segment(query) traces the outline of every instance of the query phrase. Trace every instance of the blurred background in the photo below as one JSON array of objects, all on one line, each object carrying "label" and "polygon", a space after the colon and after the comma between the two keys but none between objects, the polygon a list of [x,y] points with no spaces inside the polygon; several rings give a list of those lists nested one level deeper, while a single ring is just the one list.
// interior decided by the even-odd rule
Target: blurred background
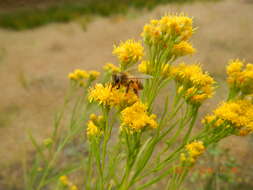
[{"label": "blurred background", "polygon": [[[157,18],[169,12],[176,13],[183,12],[190,16],[194,17],[194,26],[198,28],[192,40],[197,52],[194,56],[182,59],[188,62],[200,62],[218,82],[217,95],[203,106],[202,116],[217,105],[226,95],[225,80],[226,82],[225,67],[228,60],[234,58],[244,59],[248,62],[253,62],[253,0],[74,0],[0,0],[0,140],[0,190],[24,190],[22,182],[22,163],[34,152],[26,134],[28,130],[39,140],[44,139],[50,132],[55,112],[60,108],[68,83],[67,74],[76,68],[101,70],[102,66],[108,61],[117,62],[111,53],[114,43],[131,38],[139,39],[144,24],[153,18]],[[221,142],[221,146],[212,148],[206,157],[201,160],[199,165],[192,172],[187,183],[187,189],[202,190],[237,190],[253,190],[253,136],[245,138],[239,137],[230,137]]]}]

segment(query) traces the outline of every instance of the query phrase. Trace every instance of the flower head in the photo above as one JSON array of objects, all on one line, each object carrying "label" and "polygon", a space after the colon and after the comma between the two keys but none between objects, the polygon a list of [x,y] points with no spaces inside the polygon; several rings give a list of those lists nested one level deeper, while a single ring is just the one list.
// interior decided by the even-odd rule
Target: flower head
[{"label": "flower head", "polygon": [[100,76],[100,72],[94,70],[90,70],[92,71],[89,71],[89,78],[92,80],[94,80]]},{"label": "flower head", "polygon": [[222,103],[218,108],[213,111],[213,115],[210,115],[205,118],[203,122],[212,126],[217,127],[222,127],[231,128],[231,127],[235,130],[235,134],[242,135],[246,135],[252,132],[253,130],[253,104],[248,100],[237,100],[233,101],[230,101]]},{"label": "flower head", "polygon": [[77,186],[75,185],[71,185],[70,188],[70,190],[78,190]]},{"label": "flower head", "polygon": [[117,56],[120,62],[121,66],[121,67],[125,68],[131,64],[133,64],[139,61],[143,57],[144,53],[144,49],[140,42],[137,42],[131,39],[125,42],[121,42],[119,46],[114,46],[113,54]]},{"label": "flower head", "polygon": [[190,162],[188,163],[193,164],[195,163],[197,158],[204,153],[205,149],[205,147],[202,141],[194,141],[190,143],[185,146],[185,153],[181,153],[180,157],[181,161],[186,162]]},{"label": "flower head", "polygon": [[166,15],[159,20],[151,20],[150,23],[145,25],[143,31],[142,36],[144,39],[145,43],[150,44],[161,44],[165,45],[168,41],[172,39],[176,42],[185,41],[189,39],[193,33],[194,30],[192,26],[192,18],[190,18],[184,15],[185,14],[176,15],[170,14],[172,15]]},{"label": "flower head", "polygon": [[195,64],[187,65],[183,63],[176,66],[172,66],[171,70],[171,74],[174,79],[181,89],[180,88],[180,93],[185,97],[188,102],[195,104],[199,104],[201,103],[208,98],[212,97],[212,96],[214,92],[214,86],[215,82],[212,77],[210,77],[208,73],[202,71],[201,67],[197,64]]},{"label": "flower head", "polygon": [[238,59],[234,60],[229,61],[227,68],[227,72],[228,78],[227,76],[227,81],[231,89],[237,90],[239,92],[245,95],[249,95],[253,93],[253,64],[246,64],[245,62],[241,61]]},{"label": "flower head", "polygon": [[104,67],[103,67],[105,71],[111,72],[112,73],[116,72],[120,72],[120,68],[111,63],[106,63],[108,64],[104,65]]},{"label": "flower head", "polygon": [[73,71],[75,72],[69,73],[68,78],[72,81],[76,83],[81,86],[87,86],[87,81],[92,81],[96,79],[100,74],[98,71],[93,71],[95,70],[89,71],[77,69],[75,70]]},{"label": "flower head", "polygon": [[150,63],[149,61],[142,61],[138,66],[138,71],[145,74],[150,74],[150,68],[151,70]]},{"label": "flower head", "polygon": [[196,52],[196,49],[192,47],[192,45],[186,41],[182,41],[179,43],[174,45],[172,52],[176,57],[188,55],[192,54]]},{"label": "flower head", "polygon": [[61,183],[65,186],[68,186],[70,182],[67,176],[63,175],[65,176],[61,176],[59,179]]},{"label": "flower head", "polygon": [[91,119],[90,121],[88,121],[86,134],[87,134],[88,137],[98,136],[102,133],[101,132],[98,126],[97,127]]},{"label": "flower head", "polygon": [[138,132],[145,128],[145,127],[156,128],[157,128],[157,122],[155,121],[156,117],[154,114],[148,115],[147,108],[147,106],[139,101],[136,102],[136,103],[131,106],[126,108],[121,112],[122,128],[126,129],[128,131],[134,132]]},{"label": "flower head", "polygon": [[100,84],[96,84],[93,88],[90,88],[88,97],[90,101],[96,101],[100,104],[104,106],[119,106],[128,105],[132,104],[138,100],[138,98],[136,94],[131,90],[130,89],[127,93],[125,87],[122,87],[118,89],[117,88],[113,88],[111,84],[109,83],[108,83],[104,85],[99,83]]}]

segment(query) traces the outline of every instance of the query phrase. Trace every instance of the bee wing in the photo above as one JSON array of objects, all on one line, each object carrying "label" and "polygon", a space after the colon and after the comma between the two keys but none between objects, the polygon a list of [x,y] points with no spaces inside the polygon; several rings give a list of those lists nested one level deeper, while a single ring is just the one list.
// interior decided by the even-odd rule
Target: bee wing
[{"label": "bee wing", "polygon": [[125,71],[128,73],[129,73],[129,74],[128,78],[131,79],[148,79],[153,78],[153,76],[141,73],[140,73],[136,67],[132,68],[131,68]]},{"label": "bee wing", "polygon": [[139,74],[141,73],[137,74],[133,76],[132,77],[131,75],[127,77],[130,79],[149,79],[153,78],[153,76],[145,74]]}]

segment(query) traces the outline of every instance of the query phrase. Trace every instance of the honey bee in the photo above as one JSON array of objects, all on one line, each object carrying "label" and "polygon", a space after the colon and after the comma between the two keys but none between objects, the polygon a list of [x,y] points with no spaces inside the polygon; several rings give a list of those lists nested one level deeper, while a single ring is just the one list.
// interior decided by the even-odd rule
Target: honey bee
[{"label": "honey bee", "polygon": [[116,88],[118,89],[122,86],[126,87],[126,94],[130,89],[133,90],[136,95],[138,95],[138,91],[143,89],[143,86],[140,80],[138,80],[138,78],[131,76],[128,73],[124,72],[121,72],[117,73],[113,73],[112,76],[112,88]]}]

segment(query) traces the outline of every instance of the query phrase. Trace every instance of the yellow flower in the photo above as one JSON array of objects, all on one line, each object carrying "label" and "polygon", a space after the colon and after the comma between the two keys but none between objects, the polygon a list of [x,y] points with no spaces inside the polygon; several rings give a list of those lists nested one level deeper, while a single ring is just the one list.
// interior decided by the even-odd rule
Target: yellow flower
[{"label": "yellow flower", "polygon": [[253,64],[246,64],[238,59],[234,60],[231,60],[228,64],[227,68],[227,72],[228,78],[227,76],[227,81],[231,89],[235,88],[236,89],[244,95],[249,95],[253,93]]},{"label": "yellow flower", "polygon": [[180,160],[184,162],[185,161],[187,160],[185,153],[181,153],[180,156]]},{"label": "yellow flower", "polygon": [[87,125],[87,131],[86,132],[87,136],[91,137],[94,136],[100,135],[100,129],[95,125],[93,121],[90,120]]},{"label": "yellow flower", "polygon": [[93,114],[90,114],[89,118],[91,118],[89,119],[93,121],[97,120],[97,118],[96,114],[92,113]]},{"label": "yellow flower", "polygon": [[248,100],[234,100],[236,101],[232,101],[226,102],[222,104],[215,110],[214,111],[214,115],[218,118],[228,122],[230,124],[237,129],[238,129],[244,132],[244,134],[246,130],[249,134],[250,133],[253,131],[253,104]]},{"label": "yellow flower", "polygon": [[213,111],[213,115],[209,115],[204,118],[202,122],[206,124],[210,125],[214,127],[221,127],[230,128],[232,127],[236,130],[233,133],[244,136],[248,134],[253,132],[253,104],[248,100],[233,100],[235,101],[230,101],[222,103],[218,108]]},{"label": "yellow flower", "polygon": [[227,70],[227,74],[230,75],[236,73],[238,73],[242,71],[242,66],[243,68],[244,63],[238,59],[234,60],[230,60],[229,64],[228,62]]},{"label": "yellow flower", "polygon": [[70,182],[69,181],[68,177],[66,176],[61,176],[59,179],[61,183],[65,186],[68,186]]},{"label": "yellow flower", "polygon": [[122,41],[119,46],[114,46],[113,54],[117,56],[121,64],[123,64],[124,67],[131,63],[135,63],[137,62],[143,57],[144,53],[144,49],[140,42],[137,42],[131,39],[123,43]]},{"label": "yellow flower", "polygon": [[179,43],[174,45],[172,52],[172,53],[178,57],[179,56],[183,56],[192,54],[196,52],[196,49],[192,47],[192,45],[186,41],[183,41]]},{"label": "yellow flower", "polygon": [[106,106],[121,106],[124,104],[129,105],[137,101],[138,99],[137,95],[131,90],[129,90],[126,94],[126,90],[125,87],[122,87],[118,89],[116,88],[112,88],[111,84],[109,83],[108,83],[104,85],[102,84],[96,84],[95,87],[94,87],[89,90],[89,94],[88,99],[91,101],[96,101],[100,104]]},{"label": "yellow flower", "polygon": [[107,63],[104,67],[103,66],[104,70],[114,73],[112,72],[120,72],[120,68],[111,63]]},{"label": "yellow flower", "polygon": [[125,128],[127,131],[138,132],[145,128],[145,127],[156,128],[157,128],[157,122],[155,121],[156,117],[156,115],[152,114],[149,117],[147,110],[147,106],[139,101],[137,102],[131,106],[126,108],[121,112],[122,128]]},{"label": "yellow flower", "polygon": [[96,78],[100,76],[100,72],[92,70],[90,71],[89,72],[89,77],[92,79],[90,80],[95,80]]},{"label": "yellow flower", "polygon": [[69,73],[68,76],[69,79],[74,80],[78,80],[77,74],[76,76],[75,73]]},{"label": "yellow flower", "polygon": [[77,78],[79,79],[88,78],[89,76],[88,72],[84,70],[76,69],[73,73],[76,77]]},{"label": "yellow flower", "polygon": [[242,81],[242,71],[244,64],[243,62],[238,59],[234,60],[230,60],[227,67],[227,73],[228,77],[227,80],[228,84],[233,85],[240,85],[240,84]]},{"label": "yellow flower", "polygon": [[77,69],[75,70],[73,71],[75,72],[69,73],[68,78],[72,81],[73,81],[81,86],[85,86],[86,84],[85,80],[87,79],[91,80],[95,80],[99,75],[100,73],[96,71],[89,71]]},{"label": "yellow flower", "polygon": [[75,185],[71,185],[70,188],[70,190],[78,190],[77,186]]},{"label": "yellow flower", "polygon": [[149,61],[142,61],[138,66],[138,71],[145,74],[149,74],[149,69],[150,65]]},{"label": "yellow flower", "polygon": [[186,153],[181,153],[180,158],[181,161],[186,162],[184,161],[188,162],[187,161],[191,163],[192,164],[194,164],[197,158],[204,153],[205,149],[205,147],[202,141],[193,141],[195,142],[191,142],[191,143],[186,145],[185,147]]},{"label": "yellow flower", "polygon": [[212,77],[210,77],[208,73],[202,71],[201,67],[197,64],[195,64],[187,65],[183,63],[176,66],[172,66],[171,69],[171,74],[174,79],[178,85],[182,86],[182,89],[183,87],[185,93],[184,96],[186,100],[193,104],[199,104],[201,103],[208,98],[211,98],[214,93],[214,86],[215,82]]},{"label": "yellow flower", "polygon": [[138,71],[145,74],[151,74],[152,70],[151,71],[151,66],[149,61],[142,61],[138,66]]},{"label": "yellow flower", "polygon": [[150,44],[154,44],[159,43],[165,45],[168,41],[169,39],[173,39],[179,41],[187,41],[192,35],[194,31],[194,30],[192,26],[192,18],[187,17],[183,14],[176,15],[170,14],[172,15],[166,15],[159,20],[151,20],[150,23],[145,25],[143,31],[141,35],[144,39],[145,43]]}]

